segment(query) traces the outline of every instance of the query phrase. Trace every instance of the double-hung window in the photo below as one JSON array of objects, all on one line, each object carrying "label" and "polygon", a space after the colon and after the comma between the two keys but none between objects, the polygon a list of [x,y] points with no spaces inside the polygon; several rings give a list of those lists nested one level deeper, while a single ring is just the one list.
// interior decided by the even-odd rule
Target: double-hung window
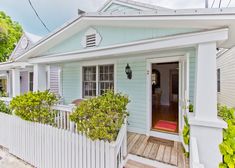
[{"label": "double-hung window", "polygon": [[104,93],[108,90],[113,90],[114,88],[114,65],[100,65],[98,66],[87,66],[83,67],[83,97],[86,98],[93,97],[98,95],[102,95]]}]

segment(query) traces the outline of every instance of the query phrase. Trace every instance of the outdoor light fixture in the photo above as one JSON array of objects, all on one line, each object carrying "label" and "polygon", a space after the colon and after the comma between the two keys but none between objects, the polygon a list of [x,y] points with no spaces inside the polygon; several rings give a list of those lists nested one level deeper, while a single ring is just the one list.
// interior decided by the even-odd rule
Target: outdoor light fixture
[{"label": "outdoor light fixture", "polygon": [[127,66],[125,67],[125,71],[128,79],[132,79],[132,72],[131,68],[127,62]]}]

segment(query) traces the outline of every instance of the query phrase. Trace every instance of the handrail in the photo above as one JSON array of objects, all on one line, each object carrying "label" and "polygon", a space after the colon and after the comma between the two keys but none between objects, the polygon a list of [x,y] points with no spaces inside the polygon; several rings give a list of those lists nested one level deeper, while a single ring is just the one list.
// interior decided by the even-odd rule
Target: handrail
[{"label": "handrail", "polygon": [[110,145],[110,150],[112,154],[113,158],[112,159],[114,163],[113,162],[113,167],[118,168],[120,168],[124,166],[124,161],[123,163],[125,156],[126,158],[127,152],[127,119],[125,119],[123,124],[122,125],[121,129],[120,129],[117,137],[115,142],[112,142]]},{"label": "handrail", "polygon": [[200,163],[199,153],[198,152],[198,148],[197,141],[195,137],[190,137],[190,165],[191,163],[190,167],[193,168],[204,168],[204,165]]}]

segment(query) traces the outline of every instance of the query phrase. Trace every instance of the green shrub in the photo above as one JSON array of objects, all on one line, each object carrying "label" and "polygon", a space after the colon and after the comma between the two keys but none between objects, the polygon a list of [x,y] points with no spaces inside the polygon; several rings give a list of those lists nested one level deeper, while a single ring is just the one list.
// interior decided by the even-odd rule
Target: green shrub
[{"label": "green shrub", "polygon": [[0,112],[10,114],[12,114],[10,109],[9,108],[5,103],[4,101],[0,100]]},{"label": "green shrub", "polygon": [[19,96],[14,97],[11,102],[10,104],[10,108],[14,111],[15,115],[16,115],[25,120],[35,122],[39,122],[45,124],[54,124],[54,119],[56,112],[56,111],[52,109],[52,106],[56,104],[58,100],[54,94],[48,91],[44,91],[42,92],[39,91],[35,92],[29,92]]},{"label": "green shrub", "polygon": [[95,140],[99,139],[100,140],[115,141],[119,131],[124,121],[128,114],[126,105],[129,103],[129,98],[119,93],[114,93],[111,91],[109,91],[104,94],[100,96],[89,99],[82,102],[80,104],[72,114],[71,113],[70,119],[77,124],[77,130],[86,134],[90,139]]},{"label": "green shrub", "polygon": [[184,124],[183,133],[183,139],[185,144],[188,145],[189,144],[190,132],[190,126],[189,125],[187,116],[184,116],[185,126]]},{"label": "green shrub", "polygon": [[233,108],[229,108],[226,106],[222,106],[218,105],[218,116],[220,117],[225,121],[232,119],[234,119],[234,112],[235,112]]},{"label": "green shrub", "polygon": [[223,162],[218,166],[221,168],[234,168],[235,162],[235,120],[234,109],[226,107],[227,106],[220,106],[218,110],[218,115],[224,119],[227,123],[228,124],[228,128],[223,130],[223,142],[219,145],[220,151],[223,156]]}]

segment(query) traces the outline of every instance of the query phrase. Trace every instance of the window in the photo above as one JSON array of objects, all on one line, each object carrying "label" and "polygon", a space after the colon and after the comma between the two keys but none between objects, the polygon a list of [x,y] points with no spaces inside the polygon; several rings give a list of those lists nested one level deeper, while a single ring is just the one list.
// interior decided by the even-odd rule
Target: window
[{"label": "window", "polygon": [[220,69],[217,69],[217,92],[220,92],[221,87],[220,74]]},{"label": "window", "polygon": [[114,66],[112,65],[107,65],[103,66],[99,66],[99,94],[101,94],[101,95],[108,90],[113,90],[114,88]]},{"label": "window", "polygon": [[88,67],[83,67],[83,97],[89,97],[96,96],[96,66],[92,66]]},{"label": "window", "polygon": [[29,72],[29,91],[33,91],[33,72]]},{"label": "window", "polygon": [[83,67],[83,97],[93,97],[99,95],[101,95],[108,90],[113,90],[114,88],[114,65],[101,65],[99,66],[89,66]]}]

